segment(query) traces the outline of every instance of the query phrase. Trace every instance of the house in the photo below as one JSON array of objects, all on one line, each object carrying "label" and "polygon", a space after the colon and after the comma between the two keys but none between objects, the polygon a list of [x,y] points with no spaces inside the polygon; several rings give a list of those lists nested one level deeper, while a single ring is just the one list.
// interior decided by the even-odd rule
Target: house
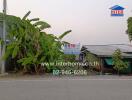
[{"label": "house", "polygon": [[123,60],[128,63],[128,68],[123,72],[128,73],[132,73],[132,45],[126,44],[112,44],[108,45],[83,45],[81,49],[81,52],[80,57],[83,62],[89,61],[87,62],[94,61],[99,62],[99,66],[95,66],[97,70],[98,69],[100,71],[104,72],[111,71],[113,72],[114,71],[113,66],[112,60],[112,56],[115,51],[115,50],[120,49],[122,53]]},{"label": "house", "polygon": [[126,9],[118,5],[116,5],[110,8],[111,10],[111,16],[124,16],[124,9]]}]

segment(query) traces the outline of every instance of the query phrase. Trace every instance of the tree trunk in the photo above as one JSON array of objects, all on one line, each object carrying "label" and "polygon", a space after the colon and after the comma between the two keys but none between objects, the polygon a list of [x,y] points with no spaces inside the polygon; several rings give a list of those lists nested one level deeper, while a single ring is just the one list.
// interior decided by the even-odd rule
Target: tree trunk
[{"label": "tree trunk", "polygon": [[118,69],[118,74],[120,77],[120,71]]}]

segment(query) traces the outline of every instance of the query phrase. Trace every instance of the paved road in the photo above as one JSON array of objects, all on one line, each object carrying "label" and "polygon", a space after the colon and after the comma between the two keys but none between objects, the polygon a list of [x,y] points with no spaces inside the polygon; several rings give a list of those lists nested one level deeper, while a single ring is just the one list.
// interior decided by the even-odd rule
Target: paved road
[{"label": "paved road", "polygon": [[30,79],[23,80],[25,79],[14,80],[8,79],[10,80],[0,80],[0,100],[132,100],[132,80],[130,80],[122,78],[123,79],[117,78],[112,78],[108,79],[100,78],[83,78],[80,77],[76,78],[46,78],[34,79],[28,80]]}]

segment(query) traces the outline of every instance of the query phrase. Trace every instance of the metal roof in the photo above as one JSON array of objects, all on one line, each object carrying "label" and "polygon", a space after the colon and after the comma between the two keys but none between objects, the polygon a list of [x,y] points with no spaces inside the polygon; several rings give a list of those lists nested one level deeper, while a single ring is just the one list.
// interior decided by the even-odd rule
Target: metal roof
[{"label": "metal roof", "polygon": [[100,57],[111,57],[115,51],[115,50],[120,49],[122,52],[122,56],[126,58],[132,58],[132,45],[126,44],[110,44],[108,45],[85,45],[82,47],[86,48],[87,51],[96,55]]}]

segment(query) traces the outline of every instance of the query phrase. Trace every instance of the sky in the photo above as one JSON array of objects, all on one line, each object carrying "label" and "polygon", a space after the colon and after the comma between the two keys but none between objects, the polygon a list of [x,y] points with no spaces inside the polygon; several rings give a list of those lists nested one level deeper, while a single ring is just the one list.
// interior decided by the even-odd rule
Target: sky
[{"label": "sky", "polygon": [[[71,33],[64,38],[64,40],[69,42],[72,43],[79,43],[83,45],[87,45],[106,44],[127,44],[129,43],[128,36],[124,33],[127,29],[127,20],[131,15],[132,17],[132,0],[7,0],[7,5],[8,5],[7,9],[7,13],[11,15],[15,15],[21,17],[23,17],[28,11],[32,12],[29,18],[39,18],[44,21],[48,22],[52,27],[53,28],[45,30],[47,33],[56,35],[57,36],[70,29],[72,30],[72,33]],[[113,6],[115,5],[119,5],[125,8],[124,13],[124,17],[111,17],[111,12],[109,8]],[[2,1],[4,0],[0,0],[0,11],[2,11]]]}]

